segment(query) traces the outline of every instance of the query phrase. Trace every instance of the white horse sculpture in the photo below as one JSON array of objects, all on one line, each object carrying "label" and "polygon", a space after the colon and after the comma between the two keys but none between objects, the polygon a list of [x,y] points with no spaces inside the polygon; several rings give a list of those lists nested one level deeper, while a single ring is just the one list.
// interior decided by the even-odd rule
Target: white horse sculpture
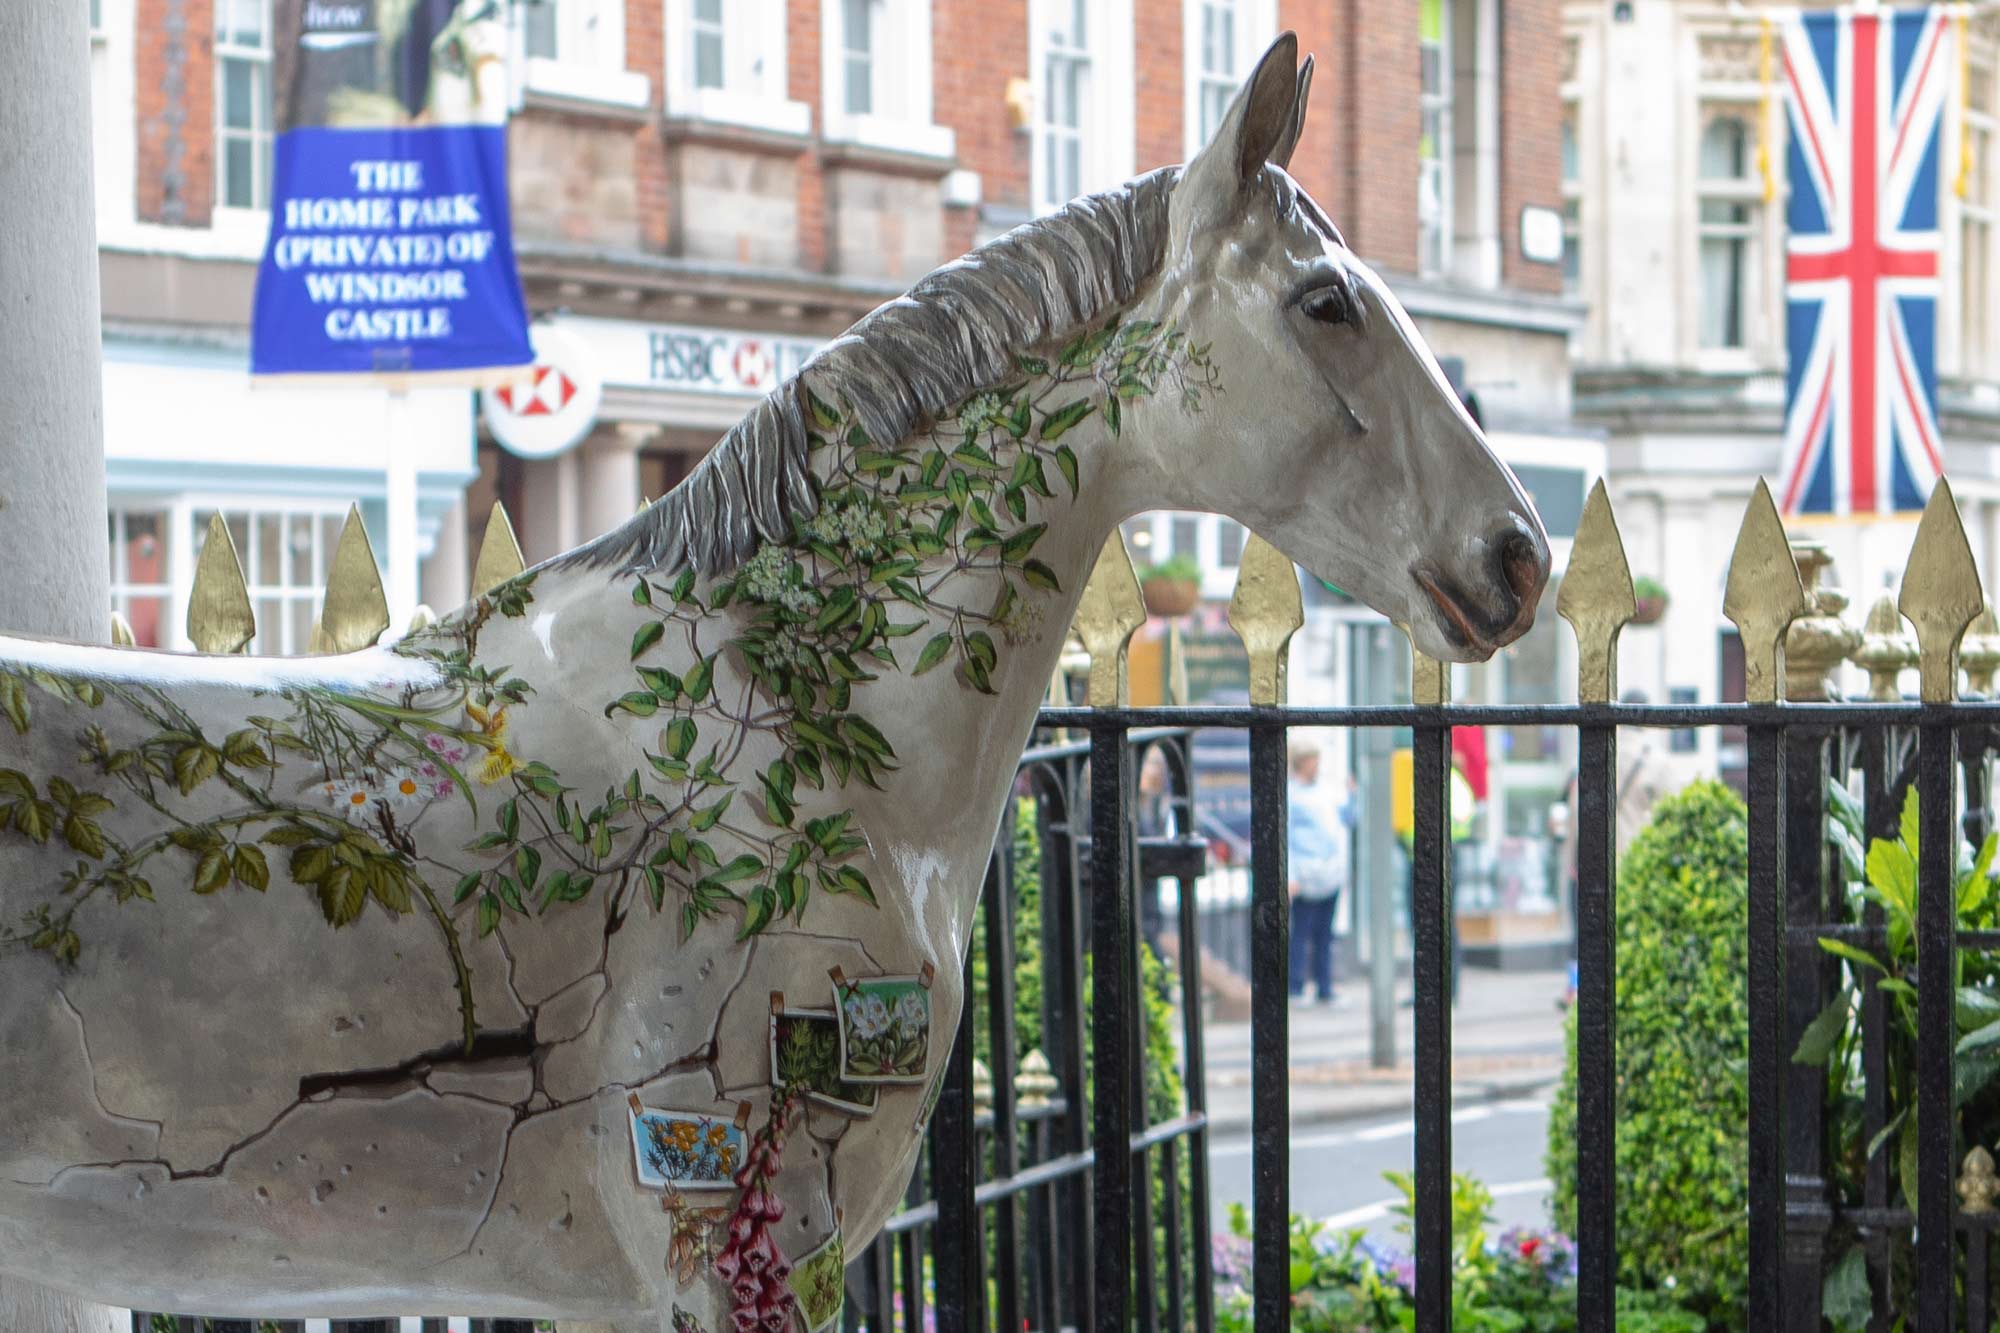
[{"label": "white horse sculpture", "polygon": [[934,274],[863,320],[751,413],[677,492],[615,532],[525,574],[396,645],[316,661],[169,656],[0,637],[0,1146],[0,1271],[131,1306],[279,1316],[465,1311],[607,1320],[622,1328],[822,1330],[839,1314],[843,1251],[870,1240],[903,1195],[961,1008],[960,967],[997,818],[1084,579],[1114,523],[1151,507],[1220,509],[1398,622],[1434,657],[1473,661],[1524,632],[1548,576],[1547,543],[1532,508],[1453,395],[1399,304],[1286,173],[1311,78],[1289,34],[1273,45],[1200,156],[1030,223]]}]

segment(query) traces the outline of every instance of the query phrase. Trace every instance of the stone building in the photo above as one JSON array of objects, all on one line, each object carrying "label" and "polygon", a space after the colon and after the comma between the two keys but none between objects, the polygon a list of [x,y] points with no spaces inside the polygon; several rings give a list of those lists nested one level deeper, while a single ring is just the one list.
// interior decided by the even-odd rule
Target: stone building
[{"label": "stone building", "polygon": [[[1779,6],[1686,0],[1575,0],[1564,8],[1562,146],[1569,289],[1590,311],[1575,347],[1576,417],[1606,432],[1610,483],[1633,573],[1660,581],[1669,596],[1664,618],[1654,627],[1628,630],[1621,641],[1621,682],[1660,702],[1741,699],[1741,650],[1720,608],[1728,556],[1756,477],[1778,484],[1786,378],[1784,260],[1787,132],[1781,50],[1765,55],[1766,21],[1782,15]],[[2000,548],[2000,339],[1995,339],[1994,218],[2000,199],[1993,158],[2000,24],[1989,11],[1970,18],[1963,80],[1954,69],[1944,115],[1937,361],[1943,454],[1976,556],[1989,572]],[[1789,521],[1793,535],[1825,542],[1835,561],[1832,579],[1855,599],[1851,620],[1899,580],[1915,527],[1915,514],[1897,518]],[[1688,771],[1740,772],[1742,743],[1706,730],[1673,736]]]}]

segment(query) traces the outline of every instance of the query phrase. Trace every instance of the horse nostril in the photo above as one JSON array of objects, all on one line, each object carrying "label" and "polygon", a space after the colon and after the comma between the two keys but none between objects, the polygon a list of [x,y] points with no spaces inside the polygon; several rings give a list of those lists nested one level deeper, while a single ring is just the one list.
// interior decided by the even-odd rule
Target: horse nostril
[{"label": "horse nostril", "polygon": [[1532,607],[1546,583],[1549,571],[1548,558],[1544,547],[1529,534],[1517,530],[1502,542],[1498,554],[1501,579],[1524,607]]}]

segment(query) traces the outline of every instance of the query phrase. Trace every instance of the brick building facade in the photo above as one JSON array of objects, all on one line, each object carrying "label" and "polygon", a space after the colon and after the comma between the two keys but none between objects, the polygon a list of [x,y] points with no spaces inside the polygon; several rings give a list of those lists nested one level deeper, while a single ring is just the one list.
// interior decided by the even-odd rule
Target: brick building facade
[{"label": "brick building facade", "polygon": [[[606,381],[600,421],[583,444],[553,459],[518,459],[491,443],[468,392],[415,392],[435,440],[419,475],[427,600],[455,604],[490,500],[505,498],[531,560],[595,535],[674,483],[779,372],[932,267],[1078,193],[1190,156],[1275,33],[1291,27],[1317,62],[1309,123],[1292,167],[1365,257],[1386,274],[1442,357],[1455,358],[1498,446],[1537,489],[1561,539],[1596,465],[1595,446],[1569,431],[1568,343],[1584,314],[1561,294],[1559,152],[1560,0],[508,0],[515,48],[510,170],[517,255],[531,311],[580,340]],[[323,565],[320,531],[358,494],[373,526],[382,516],[379,391],[247,389],[242,355],[270,185],[272,0],[92,0],[115,570],[120,605],[165,645],[178,637],[197,521],[216,509],[236,525],[260,597],[305,627]],[[1197,556],[1225,597],[1242,533],[1224,519],[1158,516],[1134,524],[1134,545]],[[1469,681],[1472,696],[1528,697],[1560,680],[1552,626],[1532,688],[1496,669]],[[1318,689],[1344,691],[1340,628],[1350,608],[1327,610]],[[263,650],[302,648],[304,629],[266,634]]]}]

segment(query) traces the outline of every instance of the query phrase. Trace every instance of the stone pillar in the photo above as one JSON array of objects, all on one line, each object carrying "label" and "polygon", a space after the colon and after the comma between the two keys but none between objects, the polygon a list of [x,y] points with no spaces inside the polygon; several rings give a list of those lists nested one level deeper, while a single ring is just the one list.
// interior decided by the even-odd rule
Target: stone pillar
[{"label": "stone pillar", "polygon": [[99,286],[92,180],[91,104],[86,6],[40,3],[0,5],[0,125],[7,126],[0,153],[0,358],[8,367],[8,388],[0,397],[0,569],[0,629],[103,643],[109,635],[108,552],[103,452]]},{"label": "stone pillar", "polygon": [[[104,643],[109,633],[108,564],[102,430],[100,307],[92,176],[91,108],[86,8],[68,3],[0,6],[0,124],[8,128],[0,152],[0,341],[9,369],[9,390],[0,396],[0,569],[0,629]],[[0,1277],[0,1328],[28,1333],[124,1333],[131,1325],[127,1313],[74,1299],[19,1279]]]},{"label": "stone pillar", "polygon": [[463,497],[451,506],[440,521],[430,555],[422,566],[421,593],[423,603],[439,616],[467,602],[470,576],[466,503]]},{"label": "stone pillar", "polygon": [[529,461],[524,466],[521,514],[512,516],[525,559],[531,566],[579,545],[579,469],[578,449],[573,448],[553,458]]},{"label": "stone pillar", "polygon": [[657,427],[643,423],[620,423],[610,430],[599,430],[581,445],[581,540],[587,541],[620,526],[634,515],[641,497],[640,488],[639,450],[658,432]]}]

